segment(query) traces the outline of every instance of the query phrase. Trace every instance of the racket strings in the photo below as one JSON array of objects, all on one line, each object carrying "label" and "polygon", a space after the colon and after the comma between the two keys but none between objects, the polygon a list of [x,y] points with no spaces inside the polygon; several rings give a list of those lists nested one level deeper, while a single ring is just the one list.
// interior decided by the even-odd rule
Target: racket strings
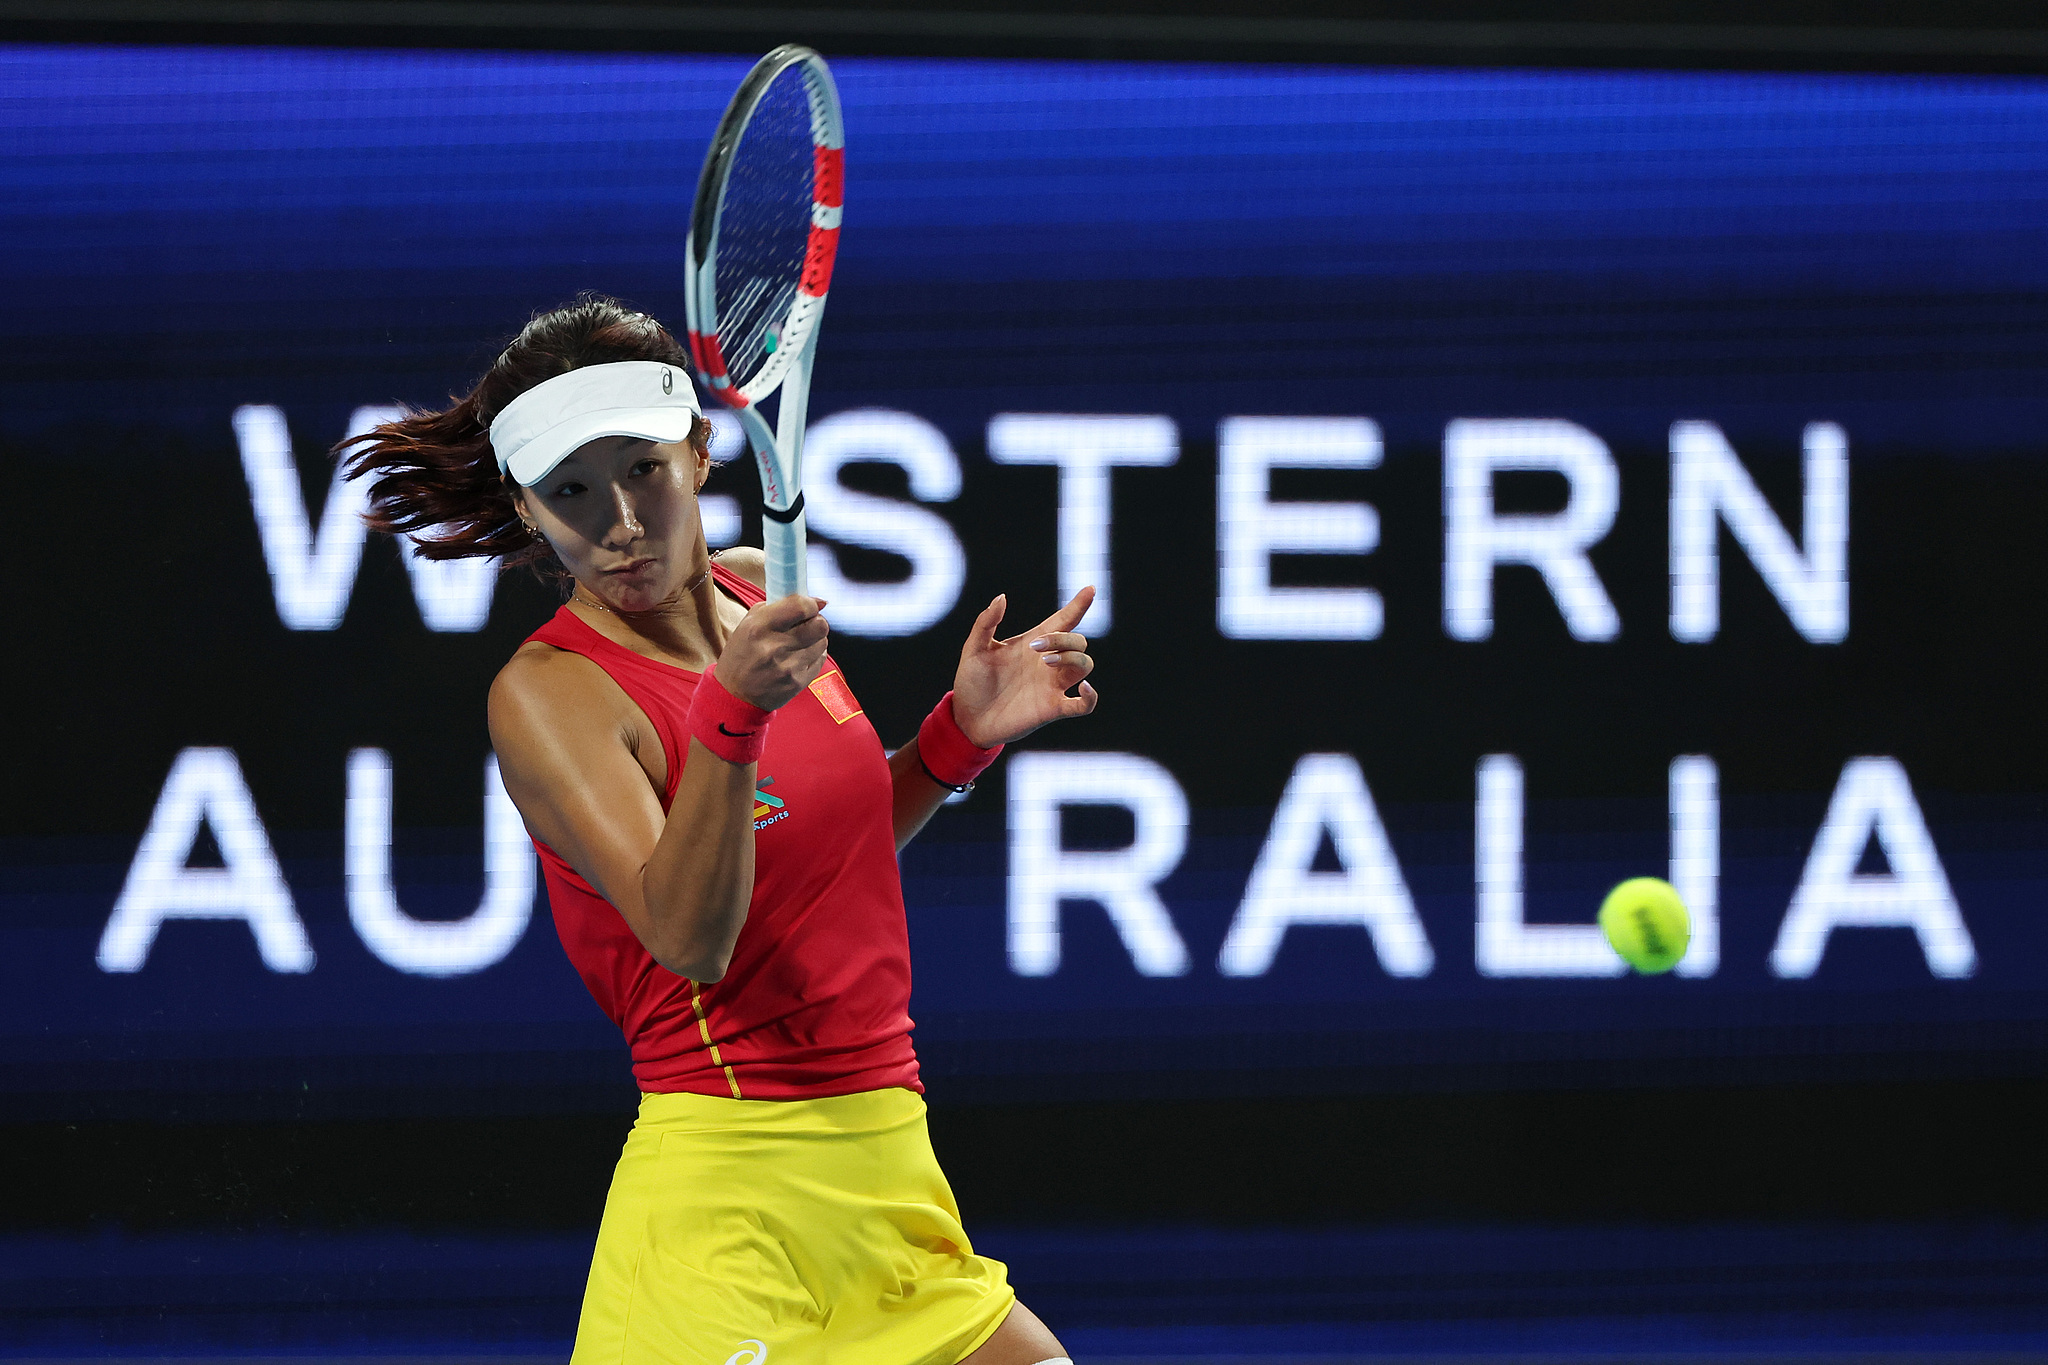
[{"label": "racket strings", "polygon": [[814,175],[811,100],[800,72],[793,69],[778,76],[763,94],[734,152],[719,224],[714,282],[721,348],[734,384],[742,387],[772,361],[781,348],[804,268],[810,225]]}]

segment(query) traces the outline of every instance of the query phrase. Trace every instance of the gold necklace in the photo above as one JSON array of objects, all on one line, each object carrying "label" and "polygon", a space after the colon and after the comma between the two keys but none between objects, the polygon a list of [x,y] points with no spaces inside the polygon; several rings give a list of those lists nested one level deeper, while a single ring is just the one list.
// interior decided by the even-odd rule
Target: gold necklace
[{"label": "gold necklace", "polygon": [[[668,605],[692,594],[711,574],[711,565],[707,563],[706,568],[685,586],[672,599],[651,610],[658,612]],[[579,581],[570,600],[574,603],[588,606],[615,615],[620,614],[617,610],[597,599],[593,592],[587,598],[577,595],[587,591]],[[631,615],[642,615],[636,612]]]}]

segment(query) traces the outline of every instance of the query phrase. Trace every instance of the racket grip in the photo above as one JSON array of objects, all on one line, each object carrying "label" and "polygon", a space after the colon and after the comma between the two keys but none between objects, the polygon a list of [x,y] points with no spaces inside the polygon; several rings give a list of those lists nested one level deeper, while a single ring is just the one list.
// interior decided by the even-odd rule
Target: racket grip
[{"label": "racket grip", "polygon": [[807,593],[805,517],[800,507],[791,521],[784,522],[768,517],[763,518],[763,541],[766,566],[766,597],[771,603],[791,594]]}]

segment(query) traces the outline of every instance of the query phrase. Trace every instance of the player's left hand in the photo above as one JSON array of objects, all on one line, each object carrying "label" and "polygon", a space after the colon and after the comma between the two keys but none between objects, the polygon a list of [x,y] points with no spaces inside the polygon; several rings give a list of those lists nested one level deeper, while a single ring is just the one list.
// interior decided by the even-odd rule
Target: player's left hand
[{"label": "player's left hand", "polygon": [[[1085,680],[1094,667],[1085,636],[1073,631],[1095,598],[1093,586],[1081,589],[1071,601],[1030,631],[1000,641],[994,637],[1006,609],[1006,596],[999,594],[976,619],[964,646],[953,689],[955,718],[969,740],[984,748],[1020,739],[1053,720],[1090,714],[1097,706],[1098,692]],[[1078,685],[1078,695],[1067,694]]]}]

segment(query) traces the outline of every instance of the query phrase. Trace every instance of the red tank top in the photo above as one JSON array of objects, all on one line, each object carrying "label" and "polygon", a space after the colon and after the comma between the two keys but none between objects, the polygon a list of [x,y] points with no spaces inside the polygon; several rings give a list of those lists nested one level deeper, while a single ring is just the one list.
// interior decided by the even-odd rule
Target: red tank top
[{"label": "red tank top", "polygon": [[[755,809],[756,873],[749,911],[724,978],[701,986],[657,964],[616,909],[545,843],[536,842],[561,943],[598,1004],[625,1034],[640,1089],[760,1099],[792,1099],[900,1087],[922,1093],[907,1010],[910,986],[907,930],[891,821],[891,777],[879,738],[830,657],[817,681],[774,714],[759,772]],[[668,763],[664,811],[674,798],[689,750],[686,716],[701,675],[636,654],[600,634],[565,607],[529,638],[592,659],[639,705],[660,736]],[[715,582],[750,607],[763,599],[762,590],[714,563]]]}]

